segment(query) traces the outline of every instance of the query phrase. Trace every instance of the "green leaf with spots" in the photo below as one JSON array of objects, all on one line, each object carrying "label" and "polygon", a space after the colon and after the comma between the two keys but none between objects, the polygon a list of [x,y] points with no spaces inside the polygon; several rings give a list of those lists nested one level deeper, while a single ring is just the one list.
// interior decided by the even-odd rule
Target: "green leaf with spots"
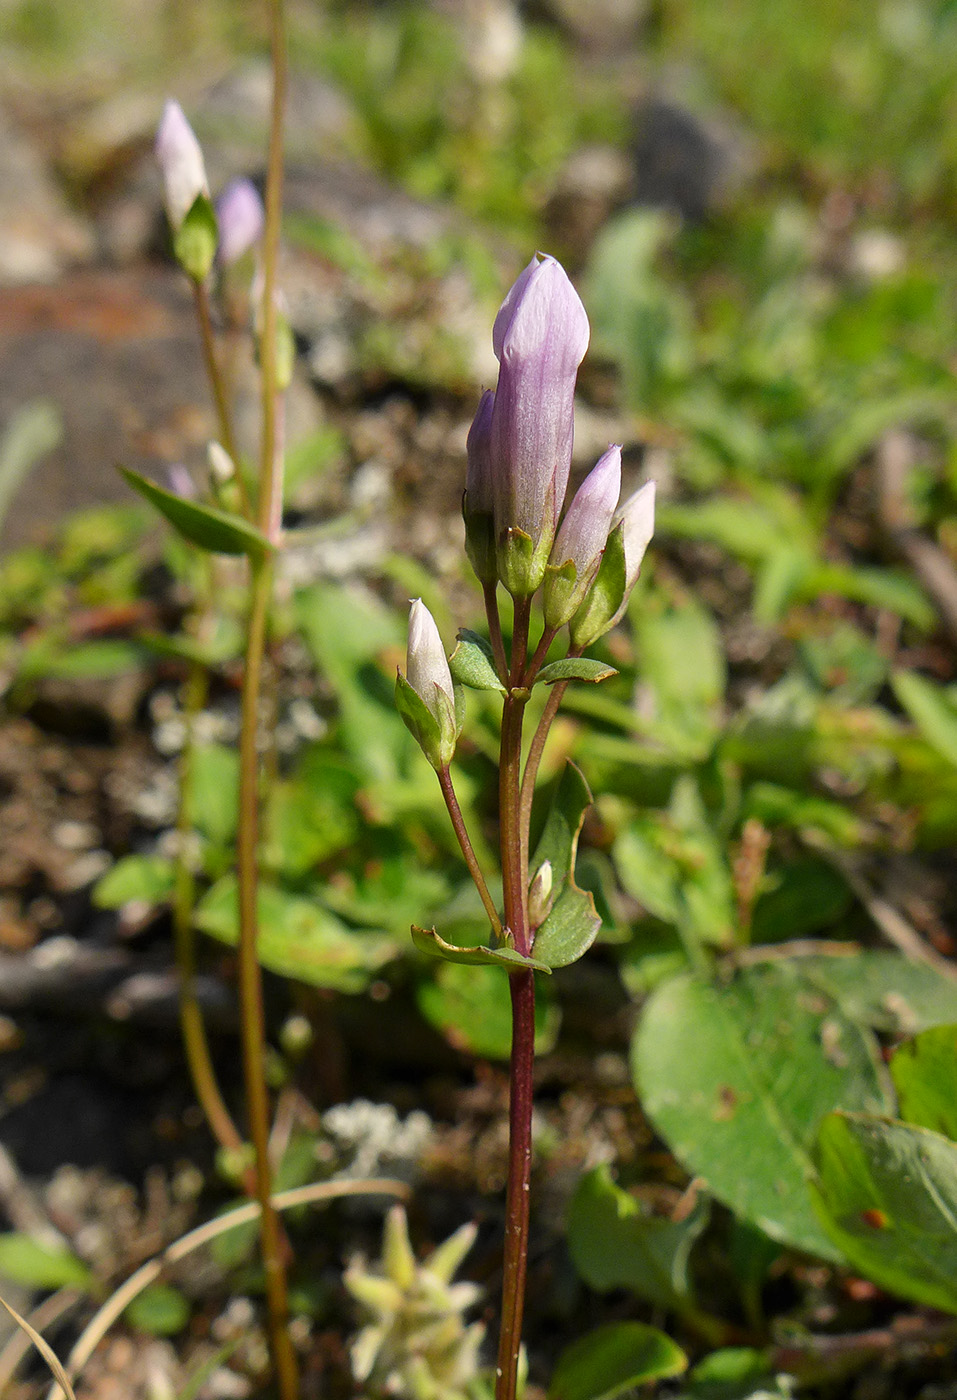
[{"label": "green leaf with spots", "polygon": [[853,1267],[891,1293],[952,1313],[957,1313],[957,1144],[930,1130],[863,1114],[833,1113],[822,1123],[814,1155],[819,1174],[811,1184],[811,1194],[824,1230]]},{"label": "green leaf with spots", "polygon": [[773,964],[742,970],[726,985],[712,985],[685,974],[659,987],[647,1004],[633,1043],[632,1062],[636,1085],[647,1114],[685,1168],[704,1179],[714,1195],[773,1238],[830,1259],[840,1256],[812,1210],[804,1182],[812,1170],[810,1153],[821,1118],[838,1107],[880,1112],[889,1110],[888,1092],[873,1036],[847,1016],[836,1001],[790,964]]}]

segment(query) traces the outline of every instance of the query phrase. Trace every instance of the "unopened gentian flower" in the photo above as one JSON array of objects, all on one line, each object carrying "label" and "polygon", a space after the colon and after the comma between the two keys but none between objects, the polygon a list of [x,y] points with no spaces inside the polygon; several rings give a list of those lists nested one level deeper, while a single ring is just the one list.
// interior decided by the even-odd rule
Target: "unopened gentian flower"
[{"label": "unopened gentian flower", "polygon": [[630,497],[616,514],[597,576],[590,590],[569,624],[570,639],[573,647],[581,651],[612,628],[622,617],[638,578],[643,557],[654,532],[655,482],[648,482]]},{"label": "unopened gentian flower", "polygon": [[551,257],[533,258],[505,298],[493,327],[493,347],[501,365],[491,416],[491,456],[499,577],[514,597],[530,596],[542,581],[566,493],[573,443],[573,408],[576,374],[588,346],[589,328],[585,309],[561,265]]},{"label": "unopened gentian flower", "polygon": [[178,232],[199,195],[210,195],[201,147],[180,105],[175,100],[167,100],[156,135],[155,152],[163,177],[166,209],[173,232]]},{"label": "unopened gentian flower", "polygon": [[463,502],[463,514],[466,532],[466,551],[480,582],[484,584],[494,583],[497,578],[494,518],[493,471],[491,453],[491,428],[495,394],[487,389],[483,394],[467,438],[467,463],[466,486]]},{"label": "unopened gentian flower", "polygon": [[623,540],[625,559],[625,593],[620,606],[608,625],[609,629],[620,621],[639,576],[641,565],[646,551],[654,532],[656,485],[654,481],[649,481],[629,497],[617,515],[616,524],[620,521],[623,527]]},{"label": "unopened gentian flower", "polygon": [[446,768],[453,755],[460,726],[456,713],[456,698],[448,662],[436,623],[420,598],[412,602],[410,611],[406,677],[397,676],[397,701],[403,718],[431,764],[437,769]]},{"label": "unopened gentian flower", "polygon": [[185,500],[194,500],[199,496],[192,476],[187,467],[182,463],[175,463],[168,466],[166,470],[167,482],[170,491]]},{"label": "unopened gentian flower", "polygon": [[620,493],[621,469],[621,448],[615,444],[609,448],[583,482],[567,510],[553,545],[544,587],[543,603],[546,625],[559,628],[571,619],[584,599],[599,567]]},{"label": "unopened gentian flower", "polygon": [[265,221],[265,213],[261,197],[254,184],[249,179],[241,178],[230,182],[219,197],[216,204],[219,229],[218,257],[221,264],[228,267],[237,261],[258,242],[263,232]]}]

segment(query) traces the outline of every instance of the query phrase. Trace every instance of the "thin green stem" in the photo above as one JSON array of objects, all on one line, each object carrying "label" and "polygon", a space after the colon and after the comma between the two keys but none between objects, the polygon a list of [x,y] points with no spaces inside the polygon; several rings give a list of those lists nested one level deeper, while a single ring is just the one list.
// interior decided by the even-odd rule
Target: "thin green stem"
[{"label": "thin green stem", "polygon": [[[520,797],[521,825],[527,842],[536,781],[541,760],[549,732],[568,685],[568,681],[559,681],[551,687],[549,696],[530,744],[521,784]],[[571,647],[567,653],[568,657],[579,657],[584,649]]]},{"label": "thin green stem", "polygon": [[283,181],[283,123],[286,99],[287,77],[284,0],[269,0],[270,31],[273,77],[269,150],[265,194],[265,224],[263,238],[263,294],[260,351],[262,418],[258,520],[261,529],[268,531],[275,513],[277,486],[280,491],[281,463],[277,462],[278,417],[277,412],[277,333],[278,321],[276,295]]},{"label": "thin green stem", "polygon": [[225,380],[218,356],[211,315],[208,288],[204,281],[192,280],[204,364],[217,415],[219,439],[235,466],[235,474],[244,514],[251,518],[252,510],[238,454]]},{"label": "thin green stem", "polygon": [[[238,857],[239,909],[240,914],[239,969],[244,1077],[248,1118],[255,1159],[256,1195],[261,1207],[260,1232],[271,1349],[280,1400],[298,1400],[298,1366],[288,1330],[288,1287],[279,1218],[271,1202],[272,1175],[269,1154],[269,1099],[265,1076],[265,1025],[262,979],[257,953],[258,931],[258,880],[260,768],[258,743],[263,664],[273,584],[272,559],[251,562],[250,608],[242,700]],[[266,218],[263,243],[264,293],[261,347],[262,426],[261,465],[257,513],[258,525],[267,533],[275,514],[275,498],[281,490],[281,466],[276,459],[280,438],[277,428],[276,281],[281,212],[283,165],[282,134],[287,72],[283,0],[270,0],[269,10],[273,84],[265,208]]]},{"label": "thin green stem", "polygon": [[[534,974],[528,970],[509,975],[512,1016],[512,1041],[510,1065],[509,1155],[503,1273],[502,1319],[496,1375],[495,1400],[516,1400],[528,1250],[535,999]],[[523,718],[529,692],[523,688],[528,659],[529,599],[516,599],[510,672],[510,690],[504,702],[500,754],[500,818],[505,922],[516,950],[526,956],[531,951],[527,898],[527,873],[522,860],[527,843],[521,828],[520,786]]]},{"label": "thin green stem", "polygon": [[264,1069],[265,1031],[262,978],[257,952],[258,916],[259,781],[258,722],[262,670],[272,585],[272,565],[268,560],[252,566],[250,614],[242,692],[238,853],[239,919],[238,963],[244,1080],[250,1136],[254,1148],[256,1195],[261,1207],[260,1236],[265,1278],[270,1340],[281,1400],[297,1400],[298,1369],[288,1332],[288,1292],[282,1238],[277,1215],[271,1203],[271,1167],[269,1157],[270,1108]]},{"label": "thin green stem", "polygon": [[216,1078],[195,985],[196,959],[193,921],[196,883],[190,859],[189,842],[192,831],[192,794],[194,759],[194,721],[205,703],[208,692],[207,669],[199,662],[191,662],[184,690],[185,743],[180,758],[180,798],[177,819],[177,847],[173,901],[174,947],[180,982],[179,1010],[186,1061],[196,1095],[216,1139],[223,1148],[236,1152],[242,1149],[243,1141],[225,1103]]}]

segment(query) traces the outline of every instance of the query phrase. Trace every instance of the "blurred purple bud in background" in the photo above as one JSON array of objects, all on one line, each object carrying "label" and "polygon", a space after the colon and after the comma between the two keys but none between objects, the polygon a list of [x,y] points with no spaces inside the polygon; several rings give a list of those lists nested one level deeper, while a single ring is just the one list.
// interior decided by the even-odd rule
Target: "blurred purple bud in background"
[{"label": "blurred purple bud in background", "polygon": [[175,463],[166,467],[166,473],[168,488],[171,492],[185,500],[196,500],[198,495],[197,488],[192,476],[186,466],[181,463]]},{"label": "blurred purple bud in background", "polygon": [[252,248],[260,238],[265,224],[265,212],[259,192],[250,180],[241,178],[229,182],[216,203],[219,231],[218,259],[223,266],[230,266]]}]

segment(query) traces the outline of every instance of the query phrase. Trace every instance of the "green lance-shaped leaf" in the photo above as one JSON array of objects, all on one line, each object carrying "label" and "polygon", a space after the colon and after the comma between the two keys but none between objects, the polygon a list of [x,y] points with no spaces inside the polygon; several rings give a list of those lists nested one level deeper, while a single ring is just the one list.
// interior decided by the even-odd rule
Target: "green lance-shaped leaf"
[{"label": "green lance-shaped leaf", "polygon": [[454,680],[467,687],[480,690],[493,690],[505,694],[506,690],[496,672],[492,650],[488,641],[473,631],[464,628],[458,632],[457,644],[449,660],[449,666]]},{"label": "green lance-shaped leaf", "polygon": [[895,695],[929,744],[950,763],[957,765],[957,705],[943,688],[912,672],[897,671],[890,677]]},{"label": "green lance-shaped leaf", "polygon": [[265,535],[242,517],[180,497],[131,469],[119,467],[121,474],[130,486],[149,501],[184,538],[208,552],[237,555],[245,554],[254,560],[260,559],[273,547]]},{"label": "green lance-shaped leaf", "polygon": [[546,823],[530,865],[533,887],[536,875],[547,860],[551,866],[551,905],[535,936],[534,955],[550,967],[566,966],[580,958],[593,942],[601,923],[590,892],[580,889],[573,879],[578,840],[585,813],[592,800],[590,791],[581,772],[574,764],[568,763],[555,793]]},{"label": "green lance-shaped leaf", "polygon": [[44,1289],[74,1288],[85,1291],[93,1284],[93,1277],[88,1267],[76,1256],[67,1250],[41,1244],[30,1236],[20,1232],[0,1233],[0,1277],[29,1288]]},{"label": "green lance-shaped leaf", "polygon": [[484,945],[470,946],[461,946],[450,944],[440,937],[434,929],[425,929],[412,925],[412,937],[416,947],[431,956],[457,963],[479,965],[501,965],[508,971],[532,970],[548,974],[552,970],[550,965],[536,958],[525,957],[509,947],[492,948]]},{"label": "green lance-shaped leaf", "polygon": [[681,1374],[687,1368],[687,1359],[683,1351],[661,1331],[640,1322],[618,1322],[601,1326],[574,1343],[559,1356],[548,1392],[548,1400],[614,1400],[645,1383]]},{"label": "green lance-shaped leaf", "polygon": [[957,1141],[957,1024],[932,1027],[899,1046],[891,1061],[890,1068],[898,1098],[900,1116],[905,1122],[933,1130]]},{"label": "green lance-shaped leaf", "polygon": [[933,1131],[863,1114],[833,1113],[822,1123],[815,1152],[818,1176],[811,1184],[811,1193],[822,1224],[829,1237],[853,1267],[892,1293],[952,1313],[957,1313],[957,1145]]},{"label": "green lance-shaped leaf", "polygon": [[538,674],[536,683],[552,684],[562,681],[578,680],[594,683],[598,683],[617,674],[617,670],[603,662],[594,659],[567,657],[545,665]]},{"label": "green lance-shaped leaf", "polygon": [[580,1181],[569,1208],[567,1227],[569,1248],[575,1266],[587,1284],[598,1291],[626,1288],[657,1307],[682,1310],[690,1299],[687,1265],[691,1247],[706,1226],[710,1209],[706,1198],[700,1197],[691,1213],[680,1223],[648,1213],[632,1195],[615,1184],[605,1164],[586,1174]]},{"label": "green lance-shaped leaf", "polygon": [[685,974],[663,984],[647,1002],[632,1048],[633,1074],[645,1111],[678,1159],[692,1173],[704,1178],[713,1194],[773,1238],[826,1258],[839,1258],[831,1236],[825,1232],[811,1207],[804,1182],[812,1173],[811,1151],[820,1119],[838,1107],[882,1113],[890,1109],[889,1095],[874,1036],[846,1015],[837,1001],[793,966],[773,964],[742,970],[727,985],[715,986]]}]

